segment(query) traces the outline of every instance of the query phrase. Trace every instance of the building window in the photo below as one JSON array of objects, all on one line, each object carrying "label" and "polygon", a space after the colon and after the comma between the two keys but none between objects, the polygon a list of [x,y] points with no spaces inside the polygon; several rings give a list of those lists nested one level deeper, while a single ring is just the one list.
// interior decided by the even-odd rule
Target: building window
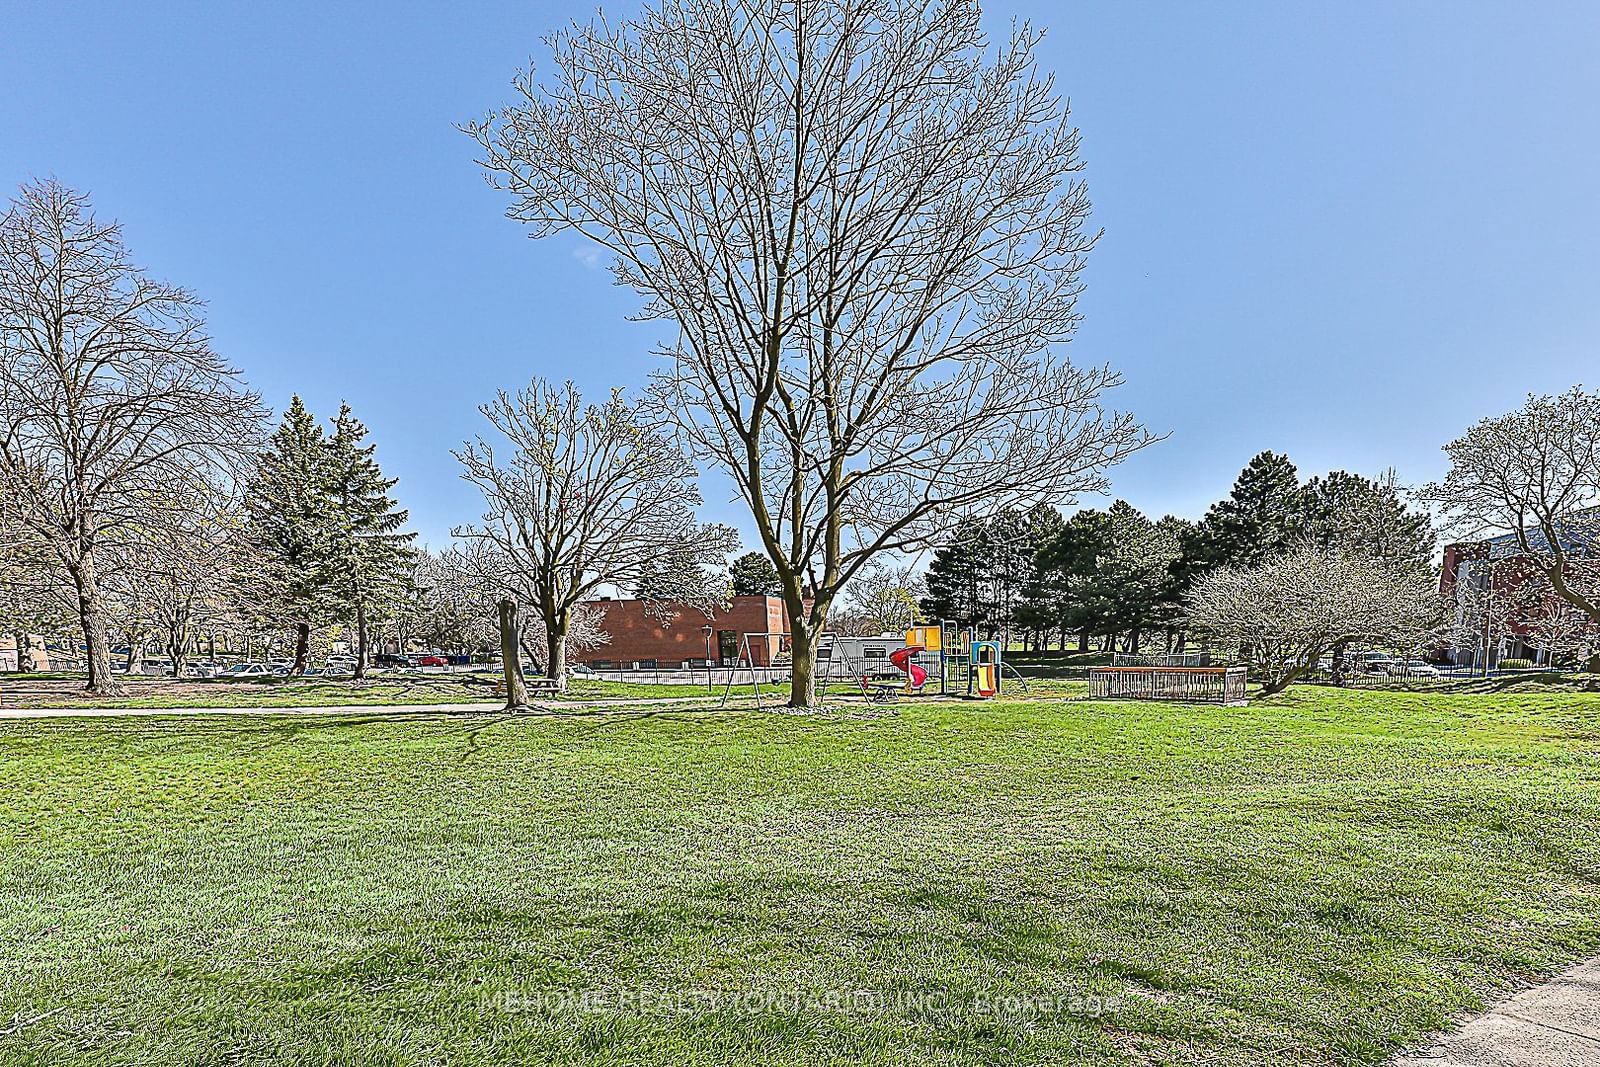
[{"label": "building window", "polygon": [[643,670],[652,670],[657,669],[658,661],[652,658],[650,659],[642,659],[637,662],[637,668]]},{"label": "building window", "polygon": [[863,659],[883,659],[887,657],[887,652],[885,648],[879,646],[863,647]]}]

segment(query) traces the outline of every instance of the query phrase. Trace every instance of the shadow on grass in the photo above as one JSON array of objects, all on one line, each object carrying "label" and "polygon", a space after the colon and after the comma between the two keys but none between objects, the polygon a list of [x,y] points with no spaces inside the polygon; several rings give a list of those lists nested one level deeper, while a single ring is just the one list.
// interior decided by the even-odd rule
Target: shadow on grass
[{"label": "shadow on grass", "polygon": [[1587,675],[1583,676],[1542,674],[1544,675],[1495,677],[1466,680],[1453,680],[1444,687],[1449,692],[1481,693],[1534,692],[1571,692],[1575,693],[1600,692],[1600,675]]}]

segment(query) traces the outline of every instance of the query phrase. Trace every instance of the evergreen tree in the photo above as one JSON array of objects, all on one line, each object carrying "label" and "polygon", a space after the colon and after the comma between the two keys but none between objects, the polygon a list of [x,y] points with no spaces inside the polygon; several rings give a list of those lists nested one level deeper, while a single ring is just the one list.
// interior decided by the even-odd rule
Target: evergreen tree
[{"label": "evergreen tree", "polygon": [[737,596],[756,595],[776,596],[781,594],[781,579],[774,565],[764,552],[752,551],[736,558],[731,567],[732,594]]},{"label": "evergreen tree", "polygon": [[991,516],[985,523],[987,555],[983,569],[987,594],[987,623],[992,632],[1001,633],[1003,644],[1008,644],[1025,587],[1033,572],[1036,549],[1032,520],[1029,514],[1017,508],[1006,508]]},{"label": "evergreen tree", "polygon": [[1254,567],[1283,555],[1300,540],[1302,498],[1297,470],[1287,457],[1266,450],[1254,457],[1239,475],[1228,498],[1214,505],[1202,521],[1199,540],[1190,544],[1191,561],[1204,570],[1219,566]]},{"label": "evergreen tree", "polygon": [[1085,650],[1090,634],[1101,632],[1100,624],[1106,612],[1097,578],[1099,560],[1105,552],[1109,536],[1108,519],[1105,512],[1085,508],[1062,523],[1036,553],[1033,577],[1024,593],[1025,605],[1020,616],[1022,624],[1059,635],[1064,650],[1068,633],[1078,633],[1080,650]]},{"label": "evergreen tree", "polygon": [[928,568],[926,579],[927,592],[921,603],[923,614],[931,620],[950,620],[959,624],[992,628],[991,605],[988,601],[991,547],[987,525],[979,518],[966,518],[958,525],[949,543],[936,550]]},{"label": "evergreen tree", "polygon": [[1305,539],[1320,548],[1335,548],[1361,557],[1422,567],[1431,562],[1436,540],[1430,517],[1424,512],[1409,510],[1391,472],[1376,480],[1338,470],[1310,479],[1301,490],[1300,529]]},{"label": "evergreen tree", "polygon": [[725,583],[719,588],[718,575],[699,563],[703,553],[697,545],[686,542],[673,546],[642,565],[631,589],[635,597],[660,606],[658,614],[676,616],[675,603],[692,600],[720,600],[729,590]]},{"label": "evergreen tree", "polygon": [[1021,630],[1034,650],[1047,647],[1050,636],[1059,631],[1048,610],[1043,610],[1040,598],[1046,596],[1047,575],[1041,567],[1041,556],[1060,535],[1067,523],[1056,507],[1040,502],[1027,512],[1027,529],[1028,549],[1020,577],[1019,597],[1012,613],[1013,624]]},{"label": "evergreen tree", "polygon": [[1137,653],[1144,630],[1164,623],[1163,604],[1170,591],[1172,564],[1179,558],[1181,549],[1177,530],[1169,523],[1154,523],[1125,501],[1117,500],[1107,512],[1104,528],[1107,535],[1093,577],[1101,609],[1100,627],[1108,637],[1126,633],[1128,651]]},{"label": "evergreen tree", "polygon": [[[1391,471],[1378,480],[1338,471],[1308,481],[1301,491],[1299,530],[1304,541],[1323,551],[1335,550],[1354,558],[1393,564],[1419,572],[1429,566],[1436,540],[1429,515],[1408,510]],[[1332,678],[1335,684],[1343,684],[1347,668],[1347,642],[1341,640],[1332,647]]]},{"label": "evergreen tree", "polygon": [[331,521],[329,545],[323,559],[327,592],[339,618],[354,625],[356,633],[356,678],[364,677],[367,666],[370,624],[379,613],[405,598],[415,558],[411,543],[417,534],[401,530],[409,516],[389,494],[398,479],[385,478],[375,458],[375,445],[363,444],[369,430],[342,404],[326,446],[324,496]]},{"label": "evergreen tree", "polygon": [[1193,578],[1191,548],[1199,538],[1200,524],[1189,520],[1169,515],[1162,518],[1156,525],[1164,542],[1171,546],[1173,554],[1166,567],[1166,574],[1155,610],[1154,621],[1166,629],[1170,639],[1176,630],[1180,652],[1185,641],[1184,628],[1186,618],[1183,601]]},{"label": "evergreen tree", "polygon": [[291,625],[295,633],[294,671],[301,674],[307,665],[312,627],[328,620],[333,608],[325,579],[334,542],[333,517],[328,506],[329,446],[323,432],[296,395],[261,457],[246,500],[247,520],[245,535],[247,564],[240,576],[240,598],[257,621],[273,625]]}]

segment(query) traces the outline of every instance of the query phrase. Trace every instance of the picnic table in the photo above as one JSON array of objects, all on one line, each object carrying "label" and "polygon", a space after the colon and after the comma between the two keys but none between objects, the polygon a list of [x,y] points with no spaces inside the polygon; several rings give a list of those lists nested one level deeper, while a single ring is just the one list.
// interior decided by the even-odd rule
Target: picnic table
[{"label": "picnic table", "polygon": [[[557,691],[556,680],[543,677],[536,677],[532,678],[525,678],[524,683],[529,696],[554,696]],[[506,696],[507,688],[503,677],[495,682],[494,689],[495,694],[499,696]]]},{"label": "picnic table", "polygon": [[862,686],[864,694],[873,704],[894,704],[904,689],[905,681],[903,677],[868,674],[862,678]]}]

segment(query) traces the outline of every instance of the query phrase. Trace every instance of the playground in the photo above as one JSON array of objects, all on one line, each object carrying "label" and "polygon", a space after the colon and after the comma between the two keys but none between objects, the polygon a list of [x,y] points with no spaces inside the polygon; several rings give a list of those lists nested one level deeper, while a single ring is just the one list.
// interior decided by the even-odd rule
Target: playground
[{"label": "playground", "polygon": [[[1005,661],[1001,641],[979,637],[975,628],[944,620],[936,624],[911,626],[900,635],[887,633],[871,637],[827,637],[819,650],[817,671],[824,697],[860,696],[876,704],[893,704],[904,698],[935,697],[954,699],[989,700],[999,697],[1009,683],[1019,693],[1029,692],[1028,678]],[[725,674],[723,704],[737,692],[753,696],[759,706],[763,702],[760,686],[786,678],[791,638],[785,633],[750,633],[742,636],[737,661]]]},{"label": "playground", "polygon": [[[1027,696],[1038,683],[1005,659],[1003,643],[991,638],[980,638],[975,628],[949,621],[911,626],[900,635],[886,633],[871,637],[844,637],[825,640],[817,659],[825,699],[857,694],[874,704],[892,704],[915,698],[993,700],[1007,690]],[[1110,663],[1087,666],[1088,694],[1092,699],[1154,701],[1240,707],[1248,703],[1248,678],[1245,666],[1212,664],[1209,654],[1198,653],[1146,656],[1118,653]],[[763,704],[762,687],[786,678],[789,638],[785,633],[744,634],[736,663],[723,672],[722,703],[725,707],[736,693],[752,696],[759,707]],[[1059,687],[1045,684],[1043,692],[1059,691]]]}]

